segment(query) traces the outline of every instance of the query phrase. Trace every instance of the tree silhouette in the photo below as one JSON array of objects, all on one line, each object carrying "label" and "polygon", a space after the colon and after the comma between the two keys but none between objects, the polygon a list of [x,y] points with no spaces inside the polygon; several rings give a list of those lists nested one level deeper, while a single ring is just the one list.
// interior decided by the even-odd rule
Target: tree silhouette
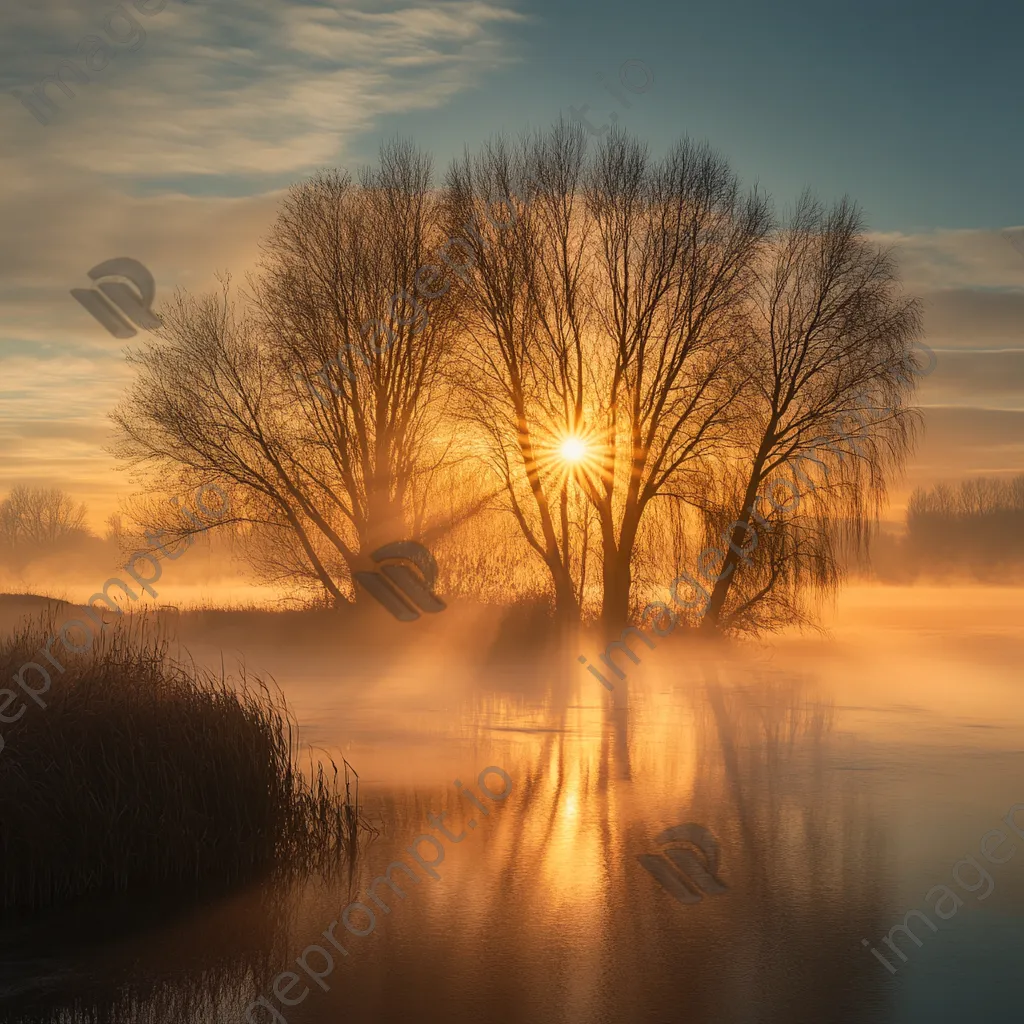
[{"label": "tree silhouette", "polygon": [[724,530],[728,543],[718,550],[720,564],[703,619],[704,628],[745,625],[763,628],[807,619],[802,600],[809,591],[827,592],[839,585],[841,549],[867,545],[869,523],[881,507],[888,478],[901,468],[914,438],[915,414],[908,406],[915,360],[911,347],[920,330],[920,304],[900,294],[895,258],[864,238],[860,212],[845,200],[828,210],[805,193],[785,230],[774,233],[758,260],[758,282],[749,310],[747,360],[750,376],[740,398],[746,416],[733,440],[735,456],[720,473],[718,514],[709,517],[709,525]]},{"label": "tree silhouette", "polygon": [[[117,414],[118,456],[181,488],[213,482],[232,489],[231,528],[265,579],[343,602],[372,549],[401,538],[437,539],[447,528],[446,554],[480,579],[459,579],[458,593],[472,595],[499,564],[524,595],[545,585],[559,617],[573,622],[597,612],[610,631],[622,627],[651,588],[690,568],[710,579],[705,610],[671,590],[689,623],[711,629],[762,629],[811,618],[810,600],[839,586],[845,551],[863,549],[892,475],[900,471],[914,437],[912,345],[921,327],[918,304],[901,294],[894,256],[866,239],[859,211],[846,200],[828,209],[806,194],[780,227],[763,195],[744,191],[726,161],[707,146],[682,139],[660,160],[619,130],[592,144],[582,126],[564,124],[515,142],[499,138],[453,162],[441,189],[432,188],[429,159],[406,144],[384,146],[378,166],[358,176],[326,171],[291,189],[241,303],[229,294],[175,297],[156,340],[132,355],[140,374]],[[189,530],[168,513],[161,525],[173,536]]]},{"label": "tree silhouette", "polygon": [[[413,533],[423,514],[423,482],[446,455],[439,417],[447,353],[454,337],[441,295],[429,313],[414,298],[416,273],[440,238],[437,194],[430,192],[430,161],[410,147],[398,144],[382,149],[380,167],[365,172],[357,186],[343,173],[324,173],[292,189],[263,248],[263,259],[243,306],[230,298],[226,283],[221,296],[176,296],[157,340],[132,355],[140,375],[114,418],[120,432],[115,454],[158,475],[196,482],[219,482],[232,489],[233,522],[246,524],[245,547],[266,579],[316,587],[335,601],[344,600],[354,572],[380,543]],[[164,521],[159,526],[181,534],[182,525]]]},{"label": "tree silhouette", "polygon": [[956,571],[971,571],[997,578],[1004,577],[1007,567],[1024,563],[1024,474],[1008,479],[976,478],[961,481],[955,485],[941,483],[929,490],[917,487],[910,497],[906,517],[906,548],[915,568],[938,575]]},{"label": "tree silhouette", "polygon": [[[603,581],[602,616],[609,628],[623,624],[629,612],[632,566],[642,519],[656,497],[669,495],[693,501],[702,463],[727,436],[742,375],[734,369],[740,354],[742,301],[751,275],[751,258],[769,225],[766,202],[756,195],[743,196],[727,164],[706,147],[682,141],[659,163],[639,143],[616,131],[589,157],[583,127],[563,125],[513,146],[501,140],[460,161],[449,174],[450,226],[514,193],[517,197],[515,222],[500,233],[474,237],[458,311],[469,344],[463,389],[470,420],[487,436],[489,462],[504,483],[509,510],[550,573],[558,608],[574,616],[579,608],[592,517]],[[570,438],[588,453],[576,471],[567,471],[559,448]],[[572,500],[577,485],[587,505]]]},{"label": "tree silhouette", "polygon": [[80,538],[88,533],[85,527],[86,509],[85,503],[76,503],[70,495],[58,488],[37,488],[17,485],[0,504],[0,542],[9,548],[24,547],[39,548],[53,545],[72,538]]}]

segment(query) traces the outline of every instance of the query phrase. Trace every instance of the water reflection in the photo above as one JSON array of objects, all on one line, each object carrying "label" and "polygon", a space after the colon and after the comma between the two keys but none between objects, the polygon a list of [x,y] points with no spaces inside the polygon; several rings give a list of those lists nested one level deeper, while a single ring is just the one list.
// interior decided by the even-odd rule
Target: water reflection
[{"label": "water reflection", "polygon": [[[494,1024],[509,1022],[724,1020],[872,1020],[885,1008],[887,979],[861,947],[860,937],[878,935],[887,919],[882,828],[874,822],[869,796],[854,774],[835,771],[834,708],[810,678],[724,661],[690,659],[683,668],[646,666],[622,705],[572,674],[507,679],[498,690],[493,672],[452,711],[450,735],[462,779],[474,780],[483,765],[499,765],[513,777],[513,794],[457,846],[449,845],[436,882],[425,878],[381,915],[375,933],[345,943],[352,955],[338,964],[324,992],[315,985],[294,1008],[273,1004],[288,1023],[335,1021],[355,1012],[375,1021],[478,1019]],[[444,812],[451,831],[463,831],[469,815],[452,783],[448,784],[389,785],[367,795],[369,814],[387,823],[387,832],[366,847],[351,871],[339,877],[255,888],[102,945],[94,955],[54,949],[49,934],[36,936],[49,952],[42,961],[22,942],[5,970],[7,1021],[227,1023],[244,1020],[245,1008],[271,985],[367,885],[427,827],[427,814]],[[658,850],[658,833],[682,822],[701,823],[721,846],[716,872],[726,889],[712,898],[682,906],[636,859]],[[80,919],[77,934],[96,938],[96,926]],[[258,1010],[254,1022],[278,1019]]]},{"label": "water reflection", "polygon": [[4,1021],[118,1024],[134,1022],[223,1020],[247,993],[254,978],[262,977],[287,955],[285,937],[295,909],[291,898],[297,883],[259,887],[183,912],[168,905],[143,912],[125,904],[99,904],[67,913],[53,913],[22,927],[8,925],[2,933],[2,972],[0,983]]}]

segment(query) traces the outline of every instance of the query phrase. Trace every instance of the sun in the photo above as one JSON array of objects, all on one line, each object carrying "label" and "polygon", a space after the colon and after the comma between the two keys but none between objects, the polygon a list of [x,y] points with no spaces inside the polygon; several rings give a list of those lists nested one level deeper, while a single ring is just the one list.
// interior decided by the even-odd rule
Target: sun
[{"label": "sun", "polygon": [[550,431],[542,430],[543,438],[538,437],[536,464],[540,473],[559,487],[565,487],[572,483],[584,486],[593,485],[601,478],[607,451],[607,443],[602,435],[581,417],[576,417],[573,422],[552,424]]},{"label": "sun", "polygon": [[564,462],[571,464],[575,464],[579,463],[585,459],[588,452],[588,447],[585,441],[578,437],[574,436],[569,436],[564,439],[559,448],[559,453]]}]

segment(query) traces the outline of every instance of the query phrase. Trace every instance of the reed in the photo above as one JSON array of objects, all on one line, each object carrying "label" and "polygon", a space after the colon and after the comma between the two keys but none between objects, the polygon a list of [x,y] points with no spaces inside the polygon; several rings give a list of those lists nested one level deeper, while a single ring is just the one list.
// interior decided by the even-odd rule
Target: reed
[{"label": "reed", "polygon": [[[339,791],[337,767],[310,760],[307,773],[297,764],[298,729],[279,690],[259,678],[234,680],[169,657],[168,643],[144,617],[133,616],[111,624],[88,654],[67,655],[57,647],[65,673],[54,672],[45,710],[30,702],[24,714],[4,731],[7,743],[0,757],[0,909],[44,907],[94,895],[196,890],[232,884],[271,870],[305,869],[353,853],[361,818]],[[40,648],[51,629],[45,621],[24,626],[0,644],[0,677],[7,679]]]}]

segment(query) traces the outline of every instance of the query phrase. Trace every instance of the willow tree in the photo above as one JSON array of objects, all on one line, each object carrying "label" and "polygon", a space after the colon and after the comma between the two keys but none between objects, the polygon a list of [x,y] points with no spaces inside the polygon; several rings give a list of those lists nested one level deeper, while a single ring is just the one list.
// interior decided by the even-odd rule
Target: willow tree
[{"label": "willow tree", "polygon": [[662,161],[651,160],[644,146],[616,132],[599,149],[588,185],[588,209],[595,225],[595,278],[592,292],[604,373],[595,382],[590,429],[597,440],[593,470],[585,475],[586,489],[600,522],[603,575],[603,620],[609,629],[623,625],[630,609],[631,571],[643,518],[657,498],[700,504],[708,464],[741,426],[735,403],[747,380],[743,311],[753,277],[754,259],[771,224],[766,201],[755,192],[745,193],[725,160],[705,145],[680,140]]},{"label": "willow tree", "polygon": [[246,524],[249,551],[272,579],[313,584],[336,601],[344,599],[352,574],[378,545],[416,534],[428,509],[430,473],[446,458],[441,424],[443,377],[453,329],[444,294],[416,301],[417,273],[442,240],[438,195],[430,187],[430,160],[405,145],[384,146],[379,167],[366,171],[357,183],[344,173],[322,173],[290,190],[263,248],[262,261],[243,304],[233,303],[228,296],[176,297],[155,340],[132,357],[139,374],[115,419],[120,431],[118,455],[153,471],[156,477],[219,482],[232,489],[233,521]]},{"label": "willow tree", "polygon": [[749,381],[739,400],[745,413],[728,459],[723,461],[720,514],[709,521],[717,529],[724,526],[713,587],[703,615],[703,627],[771,628],[808,619],[805,596],[833,592],[841,581],[843,557],[863,551],[886,494],[887,482],[903,465],[914,438],[917,415],[910,405],[917,363],[912,346],[921,329],[920,303],[902,293],[894,253],[865,238],[861,213],[847,200],[828,209],[805,193],[786,228],[775,233],[757,261],[757,279],[747,314]]},{"label": "willow tree", "polygon": [[642,520],[655,498],[673,493],[697,501],[701,466],[732,429],[732,403],[743,382],[739,324],[754,254],[769,225],[766,203],[755,194],[744,195],[726,163],[706,147],[680,141],[661,162],[652,159],[641,144],[616,131],[592,154],[582,127],[562,125],[513,147],[501,140],[458,162],[448,176],[450,224],[516,195],[512,224],[472,238],[457,315],[468,340],[463,390],[469,416],[486,439],[487,458],[504,484],[508,509],[551,575],[557,607],[569,616],[579,613],[589,550],[595,547],[602,577],[602,617],[609,628],[622,626],[629,613],[632,569]]},{"label": "willow tree", "polygon": [[478,437],[480,456],[501,483],[504,506],[547,569],[554,590],[556,614],[566,618],[578,618],[586,553],[583,503],[570,501],[570,474],[560,451],[582,416],[583,359],[582,336],[587,318],[583,256],[587,227],[579,214],[585,147],[581,131],[562,127],[548,139],[525,140],[515,147],[500,140],[452,165],[445,185],[449,230],[472,220],[482,227],[464,238],[466,258],[458,269],[457,316],[462,338],[459,417]]}]

